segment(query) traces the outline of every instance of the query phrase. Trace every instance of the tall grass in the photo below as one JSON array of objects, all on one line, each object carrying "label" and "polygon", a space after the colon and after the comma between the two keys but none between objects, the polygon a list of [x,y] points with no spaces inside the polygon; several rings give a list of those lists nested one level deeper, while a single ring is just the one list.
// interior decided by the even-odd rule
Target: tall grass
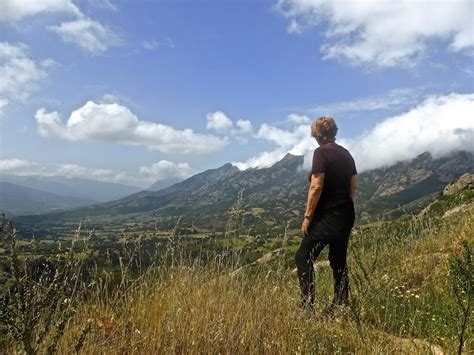
[{"label": "tall grass", "polygon": [[[218,353],[381,353],[449,353],[457,351],[460,322],[456,312],[458,305],[451,291],[448,269],[450,256],[460,255],[462,251],[459,241],[464,240],[471,248],[474,243],[473,221],[474,214],[471,208],[449,219],[435,218],[407,218],[401,221],[360,228],[352,236],[349,255],[349,267],[351,278],[351,306],[336,313],[335,318],[326,318],[321,311],[331,298],[332,276],[328,267],[318,267],[316,275],[317,303],[315,312],[300,310],[298,284],[294,272],[280,261],[244,268],[240,273],[232,273],[241,263],[239,253],[217,256],[204,262],[198,257],[191,257],[179,242],[167,244],[171,249],[166,253],[167,262],[157,261],[153,266],[143,270],[138,277],[132,277],[124,259],[119,286],[111,288],[106,278],[98,278],[78,303],[73,317],[66,324],[63,336],[57,340],[57,352],[73,354],[80,339],[81,353],[90,354],[106,353],[115,354]],[[463,351],[467,353],[474,351],[472,313],[463,332]],[[10,353],[22,348],[14,340],[8,345]],[[290,247],[285,258],[292,258]],[[299,237],[285,235],[285,240]]]}]

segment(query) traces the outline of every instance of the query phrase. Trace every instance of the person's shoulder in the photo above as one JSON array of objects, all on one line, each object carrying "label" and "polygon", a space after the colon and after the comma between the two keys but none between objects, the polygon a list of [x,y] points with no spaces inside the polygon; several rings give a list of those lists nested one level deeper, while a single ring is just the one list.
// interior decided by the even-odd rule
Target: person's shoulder
[{"label": "person's shoulder", "polygon": [[318,155],[323,154],[324,150],[323,147],[319,146],[315,148],[313,152],[313,155]]},{"label": "person's shoulder", "polygon": [[351,155],[348,149],[341,145],[337,144],[336,143],[337,148],[346,153],[350,155]]},{"label": "person's shoulder", "polygon": [[314,149],[313,156],[313,162],[316,161],[318,161],[322,159],[325,159],[325,152],[323,147],[319,146],[318,147]]}]

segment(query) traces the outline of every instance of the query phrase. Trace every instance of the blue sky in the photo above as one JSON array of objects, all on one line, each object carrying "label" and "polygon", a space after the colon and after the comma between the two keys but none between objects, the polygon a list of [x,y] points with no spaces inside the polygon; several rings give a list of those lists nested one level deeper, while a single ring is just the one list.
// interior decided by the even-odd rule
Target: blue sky
[{"label": "blue sky", "polygon": [[145,186],[158,179],[182,177],[232,161],[241,168],[269,166],[287,153],[310,155],[316,144],[309,136],[309,125],[312,119],[325,114],[334,115],[339,127],[339,141],[353,151],[361,169],[368,169],[411,157],[426,150],[438,155],[461,148],[473,151],[474,123],[474,4],[469,0],[439,2],[391,1],[362,2],[284,0],[280,1],[105,1],[40,0],[36,1],[5,0],[0,5],[0,101],[1,119],[0,172],[24,175],[30,174],[78,176]]}]

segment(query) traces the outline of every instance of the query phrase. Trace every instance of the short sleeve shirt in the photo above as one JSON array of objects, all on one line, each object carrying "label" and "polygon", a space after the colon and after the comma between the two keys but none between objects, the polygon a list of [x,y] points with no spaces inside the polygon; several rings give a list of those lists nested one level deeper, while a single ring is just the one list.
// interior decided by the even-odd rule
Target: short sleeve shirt
[{"label": "short sleeve shirt", "polygon": [[352,200],[350,193],[351,182],[352,176],[357,174],[357,172],[354,160],[348,150],[335,143],[328,143],[315,149],[313,156],[312,168],[309,178],[311,179],[311,174],[325,174],[323,189],[316,209],[322,210],[342,204]]}]

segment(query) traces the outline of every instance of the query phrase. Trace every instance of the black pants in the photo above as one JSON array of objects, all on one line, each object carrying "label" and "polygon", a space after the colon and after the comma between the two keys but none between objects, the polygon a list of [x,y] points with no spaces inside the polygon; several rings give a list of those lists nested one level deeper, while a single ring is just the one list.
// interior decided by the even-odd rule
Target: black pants
[{"label": "black pants", "polygon": [[341,205],[330,208],[320,212],[315,212],[315,216],[309,226],[307,236],[303,238],[300,246],[295,255],[295,260],[301,289],[302,301],[303,306],[308,305],[312,306],[314,303],[314,276],[313,263],[325,246],[329,244],[329,261],[333,272],[334,282],[334,295],[333,304],[340,305],[347,304],[348,300],[348,275],[346,262],[348,242],[351,231],[354,224],[355,215],[353,201]]}]

